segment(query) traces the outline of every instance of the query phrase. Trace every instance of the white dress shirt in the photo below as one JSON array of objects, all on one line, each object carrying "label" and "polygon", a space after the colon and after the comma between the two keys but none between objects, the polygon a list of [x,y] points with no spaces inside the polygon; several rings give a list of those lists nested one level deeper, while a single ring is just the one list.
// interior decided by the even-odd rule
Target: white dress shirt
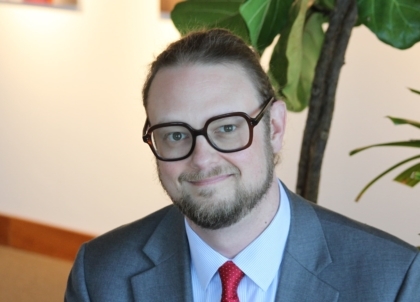
[{"label": "white dress shirt", "polygon": [[241,281],[238,288],[239,301],[265,302],[274,301],[280,274],[280,265],[282,260],[290,225],[290,207],[289,200],[279,180],[280,198],[280,206],[275,216],[269,225],[257,238],[235,257],[231,259],[226,258],[214,250],[199,237],[191,228],[185,220],[185,223],[192,261],[191,266],[193,297],[194,302],[211,302],[220,301],[221,297],[222,289],[218,268],[227,261],[231,260],[245,273],[245,277]]}]

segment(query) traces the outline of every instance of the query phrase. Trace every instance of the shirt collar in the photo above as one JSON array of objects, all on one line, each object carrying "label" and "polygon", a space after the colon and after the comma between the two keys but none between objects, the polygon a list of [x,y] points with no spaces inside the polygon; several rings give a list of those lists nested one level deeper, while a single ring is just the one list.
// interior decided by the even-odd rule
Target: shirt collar
[{"label": "shirt collar", "polygon": [[[245,274],[249,278],[259,286],[262,290],[266,291],[272,282],[279,270],[290,226],[290,206],[288,197],[280,181],[278,182],[280,193],[280,206],[275,216],[267,228],[249,245],[232,260]],[[223,256],[214,250],[197,235],[191,228],[185,219],[186,234],[188,238],[192,262],[192,265],[195,269],[199,282],[203,289],[206,289],[210,281],[217,272],[218,268],[229,259]]]}]

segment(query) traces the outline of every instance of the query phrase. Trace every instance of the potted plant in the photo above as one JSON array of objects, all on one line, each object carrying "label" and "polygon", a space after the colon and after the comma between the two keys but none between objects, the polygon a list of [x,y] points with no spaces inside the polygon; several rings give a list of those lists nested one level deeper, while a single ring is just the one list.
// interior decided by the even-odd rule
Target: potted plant
[{"label": "potted plant", "polygon": [[309,107],[307,120],[301,147],[296,193],[316,203],[317,199],[323,158],[329,134],[335,101],[335,95],[339,76],[352,28],[359,25],[367,26],[381,41],[399,49],[409,48],[420,40],[420,2],[416,0],[212,0],[189,0],[177,4],[171,14],[171,18],[182,35],[197,29],[218,27],[228,29],[242,37],[246,41],[260,54],[279,36],[272,54],[268,74],[277,93],[285,100],[289,110],[300,111]]},{"label": "potted plant", "polygon": [[[380,174],[368,183],[361,191],[356,197],[356,201],[358,201],[368,188],[376,182],[385,175],[397,168],[410,162],[415,162],[415,164],[407,168],[402,172],[395,177],[394,180],[402,184],[412,187],[416,186],[420,181],[420,154],[411,157],[403,160],[397,163],[386,170]],[[420,148],[420,139],[415,139],[407,141],[400,141],[376,144],[367,146],[350,151],[350,155],[353,155],[370,148],[377,147],[382,147],[386,146],[391,147],[401,147]],[[401,118],[387,116],[395,125],[410,125],[416,127],[420,129],[420,122]],[[420,91],[412,89],[410,89],[413,93],[420,94]]]}]

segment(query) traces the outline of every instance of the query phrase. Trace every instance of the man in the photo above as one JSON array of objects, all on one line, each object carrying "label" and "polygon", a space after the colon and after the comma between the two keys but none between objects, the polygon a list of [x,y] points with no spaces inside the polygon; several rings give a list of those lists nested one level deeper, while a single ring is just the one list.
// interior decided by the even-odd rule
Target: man
[{"label": "man", "polygon": [[274,175],[276,155],[281,149],[285,125],[286,110],[283,102],[275,100],[273,90],[253,51],[241,40],[225,30],[211,30],[191,34],[172,44],[153,62],[143,90],[144,105],[147,113],[143,139],[150,147],[157,159],[159,178],[174,205],[164,208],[142,219],[107,233],[82,246],[70,275],[66,295],[66,301],[382,301],[420,301],[420,256],[417,249],[383,232],[358,223],[308,202],[288,190]]}]

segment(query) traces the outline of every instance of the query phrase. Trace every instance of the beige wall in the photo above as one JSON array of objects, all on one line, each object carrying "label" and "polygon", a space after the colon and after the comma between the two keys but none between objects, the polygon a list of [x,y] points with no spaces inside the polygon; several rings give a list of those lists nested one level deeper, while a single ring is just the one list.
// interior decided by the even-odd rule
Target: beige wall
[{"label": "beige wall", "polygon": [[[141,104],[141,84],[145,75],[147,65],[164,46],[178,35],[168,19],[160,19],[158,1],[144,1],[126,0],[115,1],[85,0],[78,11],[70,11],[0,3],[0,212],[68,228],[98,234],[143,216],[169,203],[158,182],[154,168],[154,160],[148,148],[141,140],[141,131],[145,117]],[[382,117],[392,115],[420,120],[420,98],[405,91],[407,86],[420,89],[420,46],[405,51],[395,50],[381,43],[367,29],[359,28],[354,31],[340,81],[335,117],[325,160],[320,194],[321,204],[359,220],[386,230],[416,245],[420,245],[420,187],[411,189],[395,183],[388,177],[372,188],[358,204],[353,201],[358,191],[374,176],[396,161],[415,154],[414,150],[386,149],[371,150],[351,158],[347,154],[351,149],[375,142],[419,137],[418,131],[405,126],[395,127]],[[278,174],[290,188],[294,188],[301,133],[306,114],[290,114],[282,165],[277,168]]]}]

